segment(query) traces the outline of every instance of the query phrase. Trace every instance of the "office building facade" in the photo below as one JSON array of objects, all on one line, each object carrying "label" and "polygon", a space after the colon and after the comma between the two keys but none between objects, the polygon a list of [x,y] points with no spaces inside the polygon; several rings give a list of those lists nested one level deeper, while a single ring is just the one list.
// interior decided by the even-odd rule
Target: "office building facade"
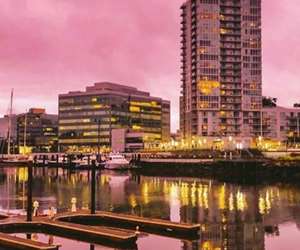
[{"label": "office building facade", "polygon": [[180,128],[184,137],[189,138],[193,136],[214,136],[218,137],[229,136],[249,137],[258,136],[260,132],[260,113],[262,106],[261,37],[261,0],[188,0],[181,7],[181,31],[182,81],[180,103]]},{"label": "office building facade", "polygon": [[28,112],[21,114],[17,115],[17,140],[19,151],[19,153],[44,152],[57,152],[58,140],[58,115],[52,114],[47,114],[45,109],[37,108],[31,108]]},{"label": "office building facade", "polygon": [[59,95],[59,145],[61,151],[84,152],[93,152],[97,151],[99,147],[110,149],[112,144],[112,130],[125,128],[131,131],[143,133],[143,141],[149,143],[158,143],[164,140],[168,140],[170,136],[170,102],[157,97],[153,97],[147,92],[141,91],[136,88],[108,82],[100,82],[86,88],[86,91],[71,92]]}]

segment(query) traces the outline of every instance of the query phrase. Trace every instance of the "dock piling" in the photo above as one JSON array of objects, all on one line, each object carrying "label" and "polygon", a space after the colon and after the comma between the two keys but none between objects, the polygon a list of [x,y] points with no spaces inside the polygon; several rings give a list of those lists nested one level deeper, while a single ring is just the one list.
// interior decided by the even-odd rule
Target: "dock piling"
[{"label": "dock piling", "polygon": [[91,214],[95,214],[96,212],[96,164],[94,159],[92,162],[92,173],[91,180],[92,178],[91,183]]},{"label": "dock piling", "polygon": [[27,186],[28,184],[27,191],[27,221],[30,222],[32,221],[32,190],[32,166],[30,163],[28,166],[28,179]]}]

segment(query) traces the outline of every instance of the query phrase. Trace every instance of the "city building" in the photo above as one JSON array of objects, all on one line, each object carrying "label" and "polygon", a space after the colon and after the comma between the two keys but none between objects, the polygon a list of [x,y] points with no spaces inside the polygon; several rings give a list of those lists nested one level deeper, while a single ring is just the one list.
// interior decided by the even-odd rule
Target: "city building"
[{"label": "city building", "polygon": [[288,108],[277,106],[272,107],[264,107],[262,111],[263,122],[261,123],[262,129],[262,137],[268,139],[274,139],[280,141],[300,142],[300,108]]},{"label": "city building", "polygon": [[246,137],[254,137],[260,135],[260,114],[262,106],[262,76],[261,53],[261,0],[188,0],[181,7],[181,27],[182,85],[180,100],[180,128],[185,139],[195,136],[211,136],[221,137],[225,136]]},{"label": "city building", "polygon": [[115,152],[136,152],[143,149],[147,148],[146,142],[144,142],[145,133],[131,130],[123,128],[124,129],[113,129],[112,132],[112,151]]},{"label": "city building", "polygon": [[136,88],[108,82],[100,82],[88,87],[83,91],[71,92],[59,95],[59,146],[61,151],[84,152],[96,152],[100,146],[102,150],[110,149],[112,144],[112,131],[115,129],[126,129],[132,132],[143,134],[142,143],[159,143],[163,141],[168,141],[170,137],[170,102],[157,97],[150,96],[148,92],[141,91]]},{"label": "city building", "polygon": [[17,116],[17,141],[19,149],[19,153],[44,152],[57,152],[58,138],[58,115],[46,114],[45,109],[35,108],[31,108],[27,113],[21,114]]}]

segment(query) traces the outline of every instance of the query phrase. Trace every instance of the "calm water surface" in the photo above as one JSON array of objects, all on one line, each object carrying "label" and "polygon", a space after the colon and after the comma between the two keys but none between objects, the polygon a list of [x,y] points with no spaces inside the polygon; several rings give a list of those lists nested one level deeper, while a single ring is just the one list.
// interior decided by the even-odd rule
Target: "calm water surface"
[{"label": "calm water surface", "polygon": [[[192,250],[196,249],[213,250],[299,250],[300,240],[300,186],[287,185],[253,186],[242,186],[219,182],[214,180],[194,178],[173,178],[136,176],[129,173],[108,172],[104,171],[97,175],[97,209],[138,215],[148,217],[168,219],[177,222],[201,223],[202,227],[201,238],[197,241],[186,241],[154,235],[147,235],[138,239],[138,250],[162,249],[167,250]],[[80,209],[89,207],[90,195],[90,175],[88,171],[70,173],[66,171],[51,169],[34,169],[34,200],[38,200],[42,209],[48,209],[51,205],[62,211],[70,209],[72,197],[76,197],[78,201],[77,205]],[[0,210],[5,211],[19,209],[26,209],[27,175],[27,168],[12,168],[8,169],[0,169]],[[62,250],[91,249],[89,244],[56,237],[50,238],[56,243],[62,244]],[[39,241],[48,242],[49,236],[37,234]],[[112,249],[102,246],[95,246],[95,249]]]}]

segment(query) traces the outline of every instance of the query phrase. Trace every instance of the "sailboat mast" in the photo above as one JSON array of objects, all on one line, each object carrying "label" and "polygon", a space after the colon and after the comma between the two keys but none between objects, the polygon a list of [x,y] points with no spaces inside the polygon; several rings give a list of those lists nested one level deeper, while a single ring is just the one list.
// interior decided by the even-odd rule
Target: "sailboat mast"
[{"label": "sailboat mast", "polygon": [[10,155],[11,151],[11,134],[12,120],[12,116],[13,100],[13,95],[14,91],[13,88],[11,92],[10,103],[9,115],[8,120],[8,143],[7,154]]},{"label": "sailboat mast", "polygon": [[24,146],[23,144],[24,148],[24,154],[26,154],[26,141],[27,137],[26,139],[27,131],[27,110],[25,114],[24,129]]}]

